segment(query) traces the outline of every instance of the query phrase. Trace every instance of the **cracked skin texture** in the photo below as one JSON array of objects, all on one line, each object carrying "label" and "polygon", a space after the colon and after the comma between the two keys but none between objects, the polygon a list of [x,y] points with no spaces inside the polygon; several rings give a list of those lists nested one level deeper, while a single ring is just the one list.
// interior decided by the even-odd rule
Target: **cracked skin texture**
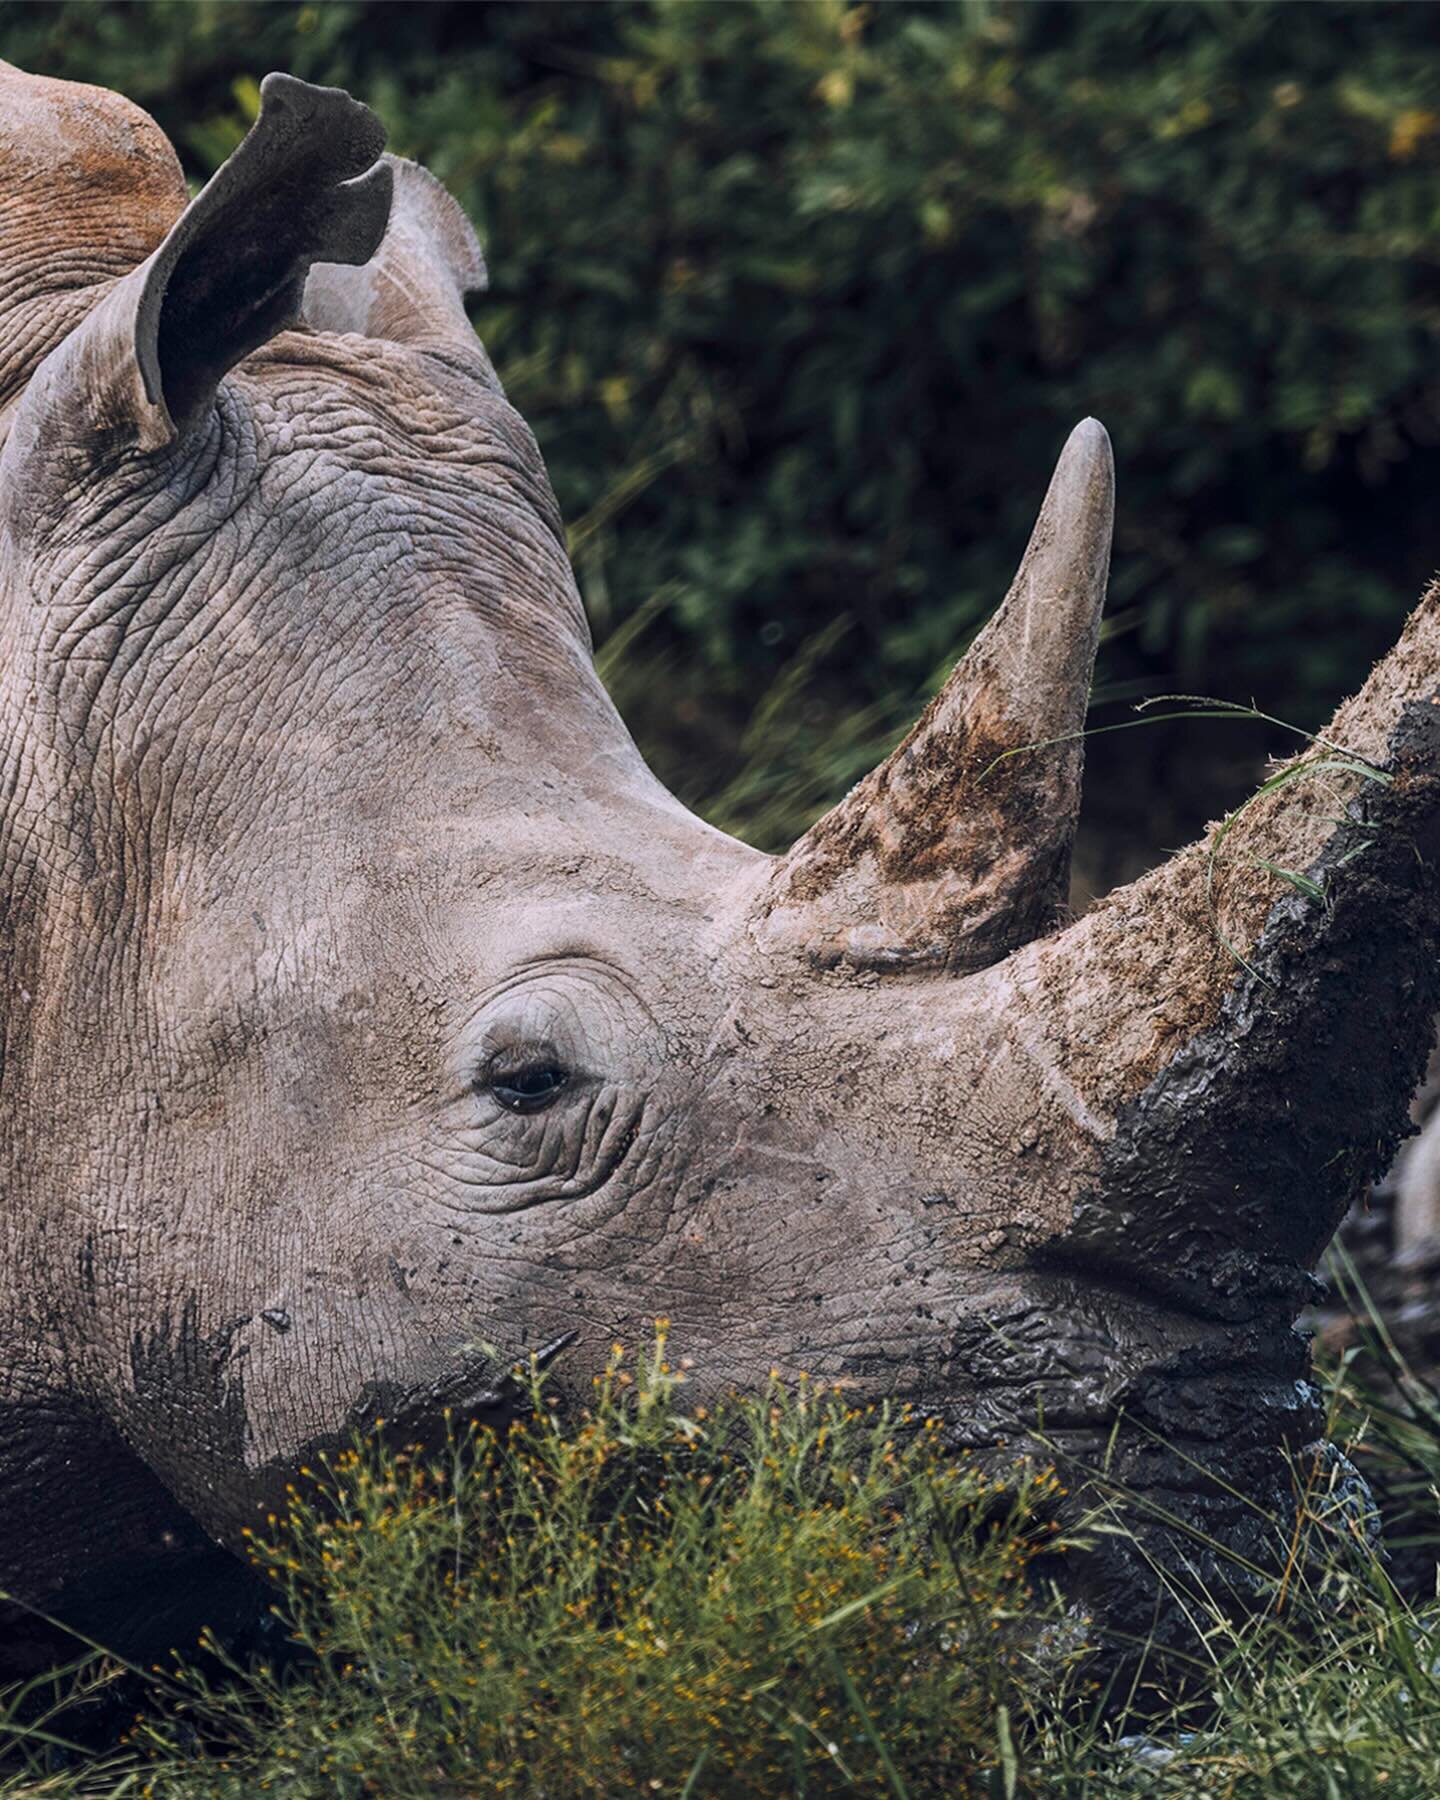
[{"label": "cracked skin texture", "polygon": [[[1078,799],[1078,744],[992,764],[994,749],[1066,737],[1082,718],[1108,557],[1109,443],[1090,423],[1067,446],[1014,590],[898,755],[778,863],[693,818],[651,777],[597,679],[555,504],[536,448],[463,318],[482,265],[467,224],[433,181],[399,163],[355,177],[376,127],[348,97],[271,80],[250,149],[174,238],[155,244],[163,155],[124,105],[6,73],[25,156],[56,136],[138,144],[134,215],[90,261],[5,271],[28,325],[0,338],[0,632],[0,846],[9,983],[1,1027],[0,1507],[26,1525],[0,1543],[0,1586],[133,1649],[176,1633],[187,1587],[204,1611],[240,1602],[215,1572],[279,1484],[383,1400],[401,1430],[486,1402],[504,1358],[575,1331],[574,1382],[659,1313],[714,1387],[801,1368],[933,1408],[957,1445],[1023,1435],[1039,1403],[1076,1456],[1100,1452],[1123,1410],[1269,1498],[1284,1487],[1283,1450],[1316,1430],[1291,1321],[1298,1282],[1426,1054],[1433,990],[1433,747],[1414,722],[1440,668],[1434,593],[1333,733],[1396,779],[1300,782],[1254,807],[1230,834],[1215,893],[1227,933],[1279,986],[1254,989],[1214,935],[1198,847],[1062,931],[1049,929]],[[1377,1031],[1376,1079],[1298,1090],[1283,1047],[1364,1016]],[[1122,1429],[1125,1466],[1215,1525],[1241,1530],[1213,1483]],[[1214,1118],[1243,1095],[1271,1161],[1222,1206]],[[555,1105],[527,1114],[500,1102],[500,1076],[538,1064],[565,1072]],[[1328,871],[1331,904],[1290,898],[1241,851]],[[1119,1622],[1151,1596],[1103,1557],[1081,1578]],[[1345,1153],[1294,1192],[1319,1113]],[[0,187],[0,246],[21,206],[12,162]],[[274,205],[279,180],[317,189],[304,205]],[[263,235],[229,229],[251,192]],[[1290,1184],[1259,1240],[1270,1179]]]}]

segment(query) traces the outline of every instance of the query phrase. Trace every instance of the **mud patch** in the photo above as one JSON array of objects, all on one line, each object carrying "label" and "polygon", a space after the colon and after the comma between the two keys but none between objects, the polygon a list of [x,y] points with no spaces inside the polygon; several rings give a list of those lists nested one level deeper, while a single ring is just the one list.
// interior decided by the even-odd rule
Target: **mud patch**
[{"label": "mud patch", "polygon": [[1305,872],[1324,898],[1288,892],[1272,906],[1261,935],[1224,993],[1214,1025],[1194,1036],[1136,1098],[1121,1106],[1098,1180],[1077,1206],[1074,1222],[1054,1251],[1066,1263],[1142,1271],[1157,1291],[1208,1317],[1239,1320],[1270,1312],[1290,1317],[1311,1292],[1308,1274],[1353,1198],[1384,1170],[1409,1125],[1408,1101],[1426,1067],[1440,987],[1440,704],[1407,704],[1391,740],[1391,784],[1368,789]]},{"label": "mud patch", "polygon": [[782,865],[767,903],[771,912],[795,912],[815,960],[830,965],[843,958],[858,967],[942,967],[959,973],[987,966],[1055,924],[1064,903],[1080,788],[1082,748],[1078,742],[1010,754],[1025,744],[1025,729],[1003,712],[998,694],[982,674],[965,699],[943,691],[888,760],[817,824]]}]

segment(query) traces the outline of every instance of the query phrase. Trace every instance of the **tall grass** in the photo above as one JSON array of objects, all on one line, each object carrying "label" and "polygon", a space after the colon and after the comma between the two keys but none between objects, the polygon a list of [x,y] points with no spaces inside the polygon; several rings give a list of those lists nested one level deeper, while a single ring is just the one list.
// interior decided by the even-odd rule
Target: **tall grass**
[{"label": "tall grass", "polygon": [[[1076,1534],[1055,1525],[1062,1489],[1054,1469],[1019,1462],[1003,1483],[944,1451],[924,1420],[806,1382],[691,1410],[663,1328],[635,1368],[617,1348],[581,1416],[562,1417],[540,1375],[530,1381],[528,1413],[502,1435],[457,1428],[443,1454],[427,1456],[371,1438],[305,1476],[252,1554],[271,1578],[291,1660],[151,1674],[126,1741],[90,1761],[64,1750],[76,1707],[115,1676],[98,1661],[11,1705],[0,1795],[210,1797],[629,1796],[1029,1796],[1433,1796],[1440,1788],[1440,1612],[1431,1590],[1403,1594],[1353,1508],[1338,1515],[1313,1471],[1296,1468],[1302,1510],[1296,1551],[1244,1619],[1190,1591],[1197,1684],[1173,1702],[1135,1678],[1101,1686],[1085,1626],[1039,1578],[1053,1554],[1082,1554],[1085,1534],[1127,1528],[1113,1499]],[[1381,1337],[1328,1371],[1333,1431],[1434,1557],[1440,1460],[1440,1407],[1400,1393]]]},{"label": "tall grass", "polygon": [[1048,1601],[1029,1580],[1034,1555],[1062,1548],[1053,1517],[1059,1482],[1048,1468],[1019,1467],[1003,1488],[966,1460],[944,1455],[933,1429],[901,1409],[855,1407],[844,1392],[803,1382],[691,1413],[679,1407],[686,1371],[670,1363],[663,1325],[633,1376],[617,1346],[582,1417],[563,1420],[537,1374],[526,1413],[504,1435],[458,1429],[440,1457],[366,1441],[307,1475],[252,1556],[276,1584],[276,1607],[299,1661],[231,1667],[221,1681],[181,1665],[151,1692],[157,1704],[128,1734],[146,1794],[198,1796],[305,1795],[734,1795],[963,1792],[1001,1757],[996,1722],[1010,1711]]},{"label": "tall grass", "polygon": [[309,1658],[299,1681],[261,1667],[220,1688],[189,1678],[190,1696],[174,1716],[138,1734],[171,1769],[185,1758],[175,1716],[227,1750],[184,1791],[236,1797],[261,1792],[410,1795],[835,1793],[855,1788],[904,1792],[901,1764],[935,1792],[958,1787],[978,1768],[1019,1652],[998,1634],[1030,1606],[1026,1563],[1053,1535],[1039,1516],[1055,1476],[1027,1470],[1001,1502],[1008,1529],[993,1529],[994,1486],[972,1466],[943,1457],[930,1433],[899,1412],[853,1409],[841,1393],[775,1384],[713,1417],[688,1417],[675,1404],[685,1371],[670,1366],[663,1327],[633,1381],[618,1349],[597,1381],[587,1418],[563,1423],[536,1377],[529,1414],[504,1434],[460,1432],[441,1460],[364,1443],[316,1474],[255,1560],[277,1582],[287,1627]]}]

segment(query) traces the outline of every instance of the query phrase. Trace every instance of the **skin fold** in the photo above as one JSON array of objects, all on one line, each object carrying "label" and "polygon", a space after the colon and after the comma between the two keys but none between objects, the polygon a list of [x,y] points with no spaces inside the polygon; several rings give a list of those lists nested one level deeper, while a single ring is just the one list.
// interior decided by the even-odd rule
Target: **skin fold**
[{"label": "skin fold", "polygon": [[[117,96],[0,69],[0,749],[4,943],[0,1374],[0,1589],[123,1645],[165,1641],[196,1606],[213,1618],[254,1604],[231,1550],[301,1462],[380,1416],[423,1438],[450,1408],[484,1414],[512,1360],[574,1333],[555,1370],[560,1392],[664,1314],[703,1391],[801,1369],[939,1414],[952,1444],[1009,1454],[1045,1428],[1048,1455],[1100,1457],[1225,1541],[1252,1544],[1251,1503],[1288,1506],[1287,1460],[1320,1431],[1294,1318],[1327,1235],[1400,1134],[1436,1007],[1436,594],[1328,734],[1345,753],[1248,808],[1219,859],[1199,845],[1060,930],[1092,661],[1108,567],[1113,478],[1108,438],[1087,420],[1066,444],[1013,590],[906,742],[782,859],[764,856],[693,817],[651,776],[600,683],[544,464],[465,318],[485,269],[469,223],[424,170],[384,156],[375,117],[345,94],[269,76],[253,133],[189,208],[175,157],[153,124]],[[1074,1575],[1081,1598],[1115,1618],[1154,1609],[1133,1553],[1110,1546]],[[1264,863],[1315,871],[1321,900],[1276,880]],[[15,1611],[0,1668],[38,1653]]]}]

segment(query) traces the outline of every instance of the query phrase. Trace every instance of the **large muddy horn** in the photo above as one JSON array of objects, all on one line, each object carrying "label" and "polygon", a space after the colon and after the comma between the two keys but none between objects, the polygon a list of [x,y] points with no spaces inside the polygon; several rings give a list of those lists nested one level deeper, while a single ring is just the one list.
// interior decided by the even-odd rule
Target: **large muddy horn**
[{"label": "large muddy horn", "polygon": [[822,964],[973,970],[995,961],[1051,926],[1064,902],[1081,785],[1084,725],[1109,563],[1113,510],[1113,466],[1108,436],[1098,421],[1078,424],[1063,450],[1017,576],[1005,600],[906,739],[832,811],[820,819],[780,863],[765,893],[757,928],[764,943],[801,949]]},{"label": "large muddy horn", "polygon": [[1428,1058],[1440,987],[1440,583],[1423,596],[1397,646],[1318,738],[1210,836],[1101,902],[1082,919],[977,977],[970,1002],[1009,1034],[1065,1126],[1089,1142],[1069,1188],[1075,1203],[1044,1254],[1166,1292],[1192,1311],[1240,1320],[1272,1306],[1293,1312],[1311,1268],[1350,1201],[1382,1170],[1407,1127],[1407,1104]]}]

